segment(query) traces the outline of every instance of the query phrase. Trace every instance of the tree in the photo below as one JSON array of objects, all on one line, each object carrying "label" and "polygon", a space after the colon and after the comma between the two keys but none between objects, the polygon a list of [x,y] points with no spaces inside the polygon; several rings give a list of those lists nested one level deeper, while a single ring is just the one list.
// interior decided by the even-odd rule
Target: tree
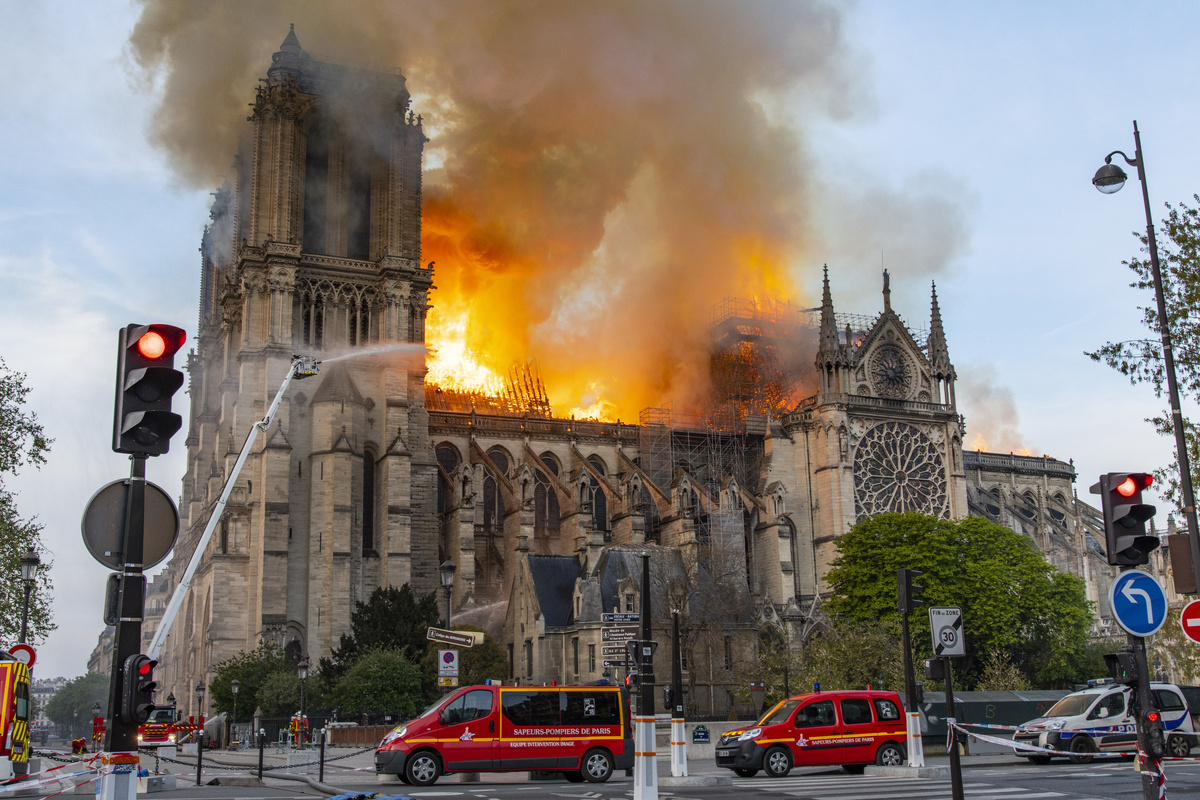
[{"label": "tree", "polygon": [[426,705],[422,684],[422,671],[403,648],[373,648],[360,654],[328,693],[327,702],[339,708],[339,717],[349,717],[360,712],[379,712],[390,715],[397,720],[413,719]]},{"label": "tree", "polygon": [[109,677],[106,673],[90,673],[67,682],[51,699],[46,706],[46,716],[64,731],[68,731],[71,738],[90,735],[92,728],[93,706],[98,703],[101,708],[101,716],[106,715],[108,709]]},{"label": "tree", "polygon": [[[1181,202],[1177,207],[1167,203],[1167,216],[1160,222],[1158,238],[1161,276],[1167,320],[1171,335],[1180,396],[1200,400],[1200,291],[1200,206],[1193,208]],[[1143,324],[1151,334],[1148,338],[1108,343],[1086,355],[1113,368],[1130,379],[1133,384],[1148,384],[1161,399],[1166,383],[1159,318],[1152,277],[1151,261],[1148,256],[1123,261],[1134,273],[1133,287],[1149,291],[1146,305],[1140,308]],[[1183,505],[1179,485],[1178,461],[1155,471],[1164,488],[1164,494],[1179,506]],[[1200,433],[1194,424],[1185,420],[1185,437],[1190,462],[1194,468],[1200,461]],[[1173,437],[1172,416],[1168,410],[1149,420],[1160,434]],[[1134,231],[1143,252],[1148,254],[1149,246],[1147,233]],[[1200,205],[1200,194],[1192,197]]]},{"label": "tree", "polygon": [[[898,619],[896,571],[904,566],[922,571],[923,596],[927,606],[955,606],[962,607],[967,655],[959,664],[969,689],[978,679],[982,666],[981,653],[1007,652],[1033,684],[1047,688],[1068,687],[1081,678],[1093,613],[1082,580],[1051,568],[1026,537],[984,519],[972,517],[951,522],[920,514],[882,514],[857,524],[838,541],[838,553],[828,577],[834,592],[827,605],[828,612],[864,622],[880,621],[893,626]],[[928,615],[917,611],[909,616],[915,661],[932,656]]]},{"label": "tree", "polygon": [[1030,688],[1029,682],[1025,675],[1013,662],[1008,652],[994,649],[989,655],[975,688],[979,691],[1024,691]]},{"label": "tree", "polygon": [[332,652],[330,658],[322,658],[319,663],[320,674],[331,685],[335,685],[362,653],[375,649],[397,650],[404,649],[416,660],[420,660],[427,648],[426,628],[438,625],[440,619],[436,593],[432,592],[418,600],[408,583],[400,587],[381,587],[374,590],[366,602],[357,602],[351,616],[351,628],[349,634],[342,634],[338,645]]},{"label": "tree", "polygon": [[52,588],[48,573],[52,564],[40,539],[42,526],[34,520],[23,520],[17,511],[15,495],[4,486],[6,476],[15,475],[22,466],[43,464],[52,440],[47,438],[35,413],[24,408],[29,391],[25,385],[25,374],[11,371],[0,357],[0,638],[6,641],[16,641],[21,627],[24,598],[24,585],[21,580],[19,561],[30,547],[38,553],[42,564],[30,598],[29,613],[29,639],[36,642],[55,629],[51,616],[50,601]]},{"label": "tree", "polygon": [[289,671],[296,676],[296,665],[284,652],[282,648],[262,641],[256,649],[248,653],[242,652],[214,666],[214,677],[208,688],[208,695],[211,706],[216,712],[232,713],[234,704],[231,683],[235,678],[239,683],[237,710],[238,721],[250,721],[255,709],[263,702],[262,691],[268,684],[268,679],[275,674]]}]

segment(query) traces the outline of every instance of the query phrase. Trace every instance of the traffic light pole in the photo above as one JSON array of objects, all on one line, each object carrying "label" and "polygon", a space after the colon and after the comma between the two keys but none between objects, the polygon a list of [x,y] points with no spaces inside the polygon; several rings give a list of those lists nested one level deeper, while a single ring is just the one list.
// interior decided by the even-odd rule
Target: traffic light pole
[{"label": "traffic light pole", "polygon": [[655,708],[654,693],[655,677],[653,673],[652,646],[650,559],[649,553],[642,553],[641,605],[640,612],[641,634],[639,661],[640,673],[638,700],[638,711],[635,722],[634,800],[658,800],[657,758],[655,730]]},{"label": "traffic light pole", "polygon": [[124,720],[121,713],[121,701],[124,682],[124,666],[128,658],[141,652],[141,625],[144,605],[143,548],[146,471],[147,455],[131,455],[131,472],[126,493],[125,520],[121,559],[122,566],[118,607],[120,611],[114,634],[107,726],[104,747],[107,752],[136,752],[138,725]]},{"label": "traffic light pole", "polygon": [[1142,795],[1144,800],[1156,800],[1160,798],[1159,783],[1163,766],[1162,760],[1153,755],[1150,740],[1151,735],[1143,714],[1155,707],[1150,685],[1151,680],[1147,664],[1145,641],[1143,637],[1127,634],[1127,642],[1133,651],[1137,673],[1137,681],[1133,693],[1133,715],[1137,724],[1137,741],[1141,766]]},{"label": "traffic light pole", "polygon": [[[950,766],[952,800],[964,800],[964,793],[959,748],[956,738],[956,730],[949,726],[947,731]],[[942,656],[942,662],[945,697],[945,716],[948,721],[956,719],[955,702],[953,692],[950,660],[949,656]]]},{"label": "traffic light pole", "polygon": [[679,619],[679,611],[674,611],[672,615],[673,620],[672,635],[671,732],[671,769],[673,777],[686,777],[688,773],[686,750],[684,708],[682,686],[682,674]]}]

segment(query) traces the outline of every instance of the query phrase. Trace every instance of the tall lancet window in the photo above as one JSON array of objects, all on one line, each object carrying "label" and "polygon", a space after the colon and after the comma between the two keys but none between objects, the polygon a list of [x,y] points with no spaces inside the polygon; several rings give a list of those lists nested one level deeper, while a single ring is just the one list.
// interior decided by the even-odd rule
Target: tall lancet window
[{"label": "tall lancet window", "polygon": [[325,254],[327,250],[327,219],[329,184],[330,139],[328,125],[319,117],[311,125],[308,132],[305,166],[304,211],[302,248],[307,253]]}]

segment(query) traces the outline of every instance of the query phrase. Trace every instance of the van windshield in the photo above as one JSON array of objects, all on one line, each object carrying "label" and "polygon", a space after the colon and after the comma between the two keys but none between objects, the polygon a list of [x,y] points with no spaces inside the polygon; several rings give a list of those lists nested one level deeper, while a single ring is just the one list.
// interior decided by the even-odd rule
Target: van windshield
[{"label": "van windshield", "polygon": [[800,703],[800,699],[793,699],[782,702],[766,713],[763,717],[757,724],[759,726],[778,724],[786,721],[791,714]]},{"label": "van windshield", "polygon": [[1094,694],[1073,694],[1063,698],[1044,714],[1044,717],[1065,717],[1076,716],[1084,714],[1098,696]]},{"label": "van windshield", "polygon": [[416,719],[422,718],[430,714],[439,708],[453,692],[445,694],[437,700],[432,703],[417,716]]}]

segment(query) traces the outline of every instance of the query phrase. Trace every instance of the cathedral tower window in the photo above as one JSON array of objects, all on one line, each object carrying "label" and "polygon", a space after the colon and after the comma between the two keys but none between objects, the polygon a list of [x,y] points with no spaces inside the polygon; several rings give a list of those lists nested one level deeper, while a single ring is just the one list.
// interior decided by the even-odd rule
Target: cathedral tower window
[{"label": "cathedral tower window", "polygon": [[355,164],[350,171],[349,192],[347,207],[347,258],[365,260],[370,259],[370,209],[371,179],[370,172],[361,165]]},{"label": "cathedral tower window", "polygon": [[560,468],[551,454],[545,453],[540,457],[544,470],[535,470],[534,506],[535,513],[534,522],[534,535],[538,548],[538,552],[549,552],[547,537],[559,537],[561,528],[561,514],[557,495],[547,474],[557,476]]},{"label": "cathedral tower window", "polygon": [[302,340],[305,345],[317,348],[323,347],[324,341],[324,295],[313,292],[305,292],[301,298],[301,308]]},{"label": "cathedral tower window", "polygon": [[351,346],[359,346],[367,344],[370,338],[370,304],[365,298],[356,303],[352,302],[350,308],[348,338]]},{"label": "cathedral tower window", "polygon": [[[607,499],[596,478],[588,475],[592,491],[592,514],[594,530],[609,532],[610,528],[607,510]],[[593,455],[587,458],[590,465],[601,475],[606,475],[604,463],[599,456]]]},{"label": "cathedral tower window", "polygon": [[328,126],[323,119],[317,118],[310,127],[308,133],[305,166],[304,225],[302,247],[305,252],[323,254],[327,251],[327,232],[330,142]]},{"label": "cathedral tower window", "polygon": [[445,514],[450,508],[450,503],[453,496],[453,487],[448,483],[447,478],[458,467],[458,455],[454,448],[448,445],[441,445],[436,448],[435,456],[445,476],[439,474],[437,504],[438,514]]}]

